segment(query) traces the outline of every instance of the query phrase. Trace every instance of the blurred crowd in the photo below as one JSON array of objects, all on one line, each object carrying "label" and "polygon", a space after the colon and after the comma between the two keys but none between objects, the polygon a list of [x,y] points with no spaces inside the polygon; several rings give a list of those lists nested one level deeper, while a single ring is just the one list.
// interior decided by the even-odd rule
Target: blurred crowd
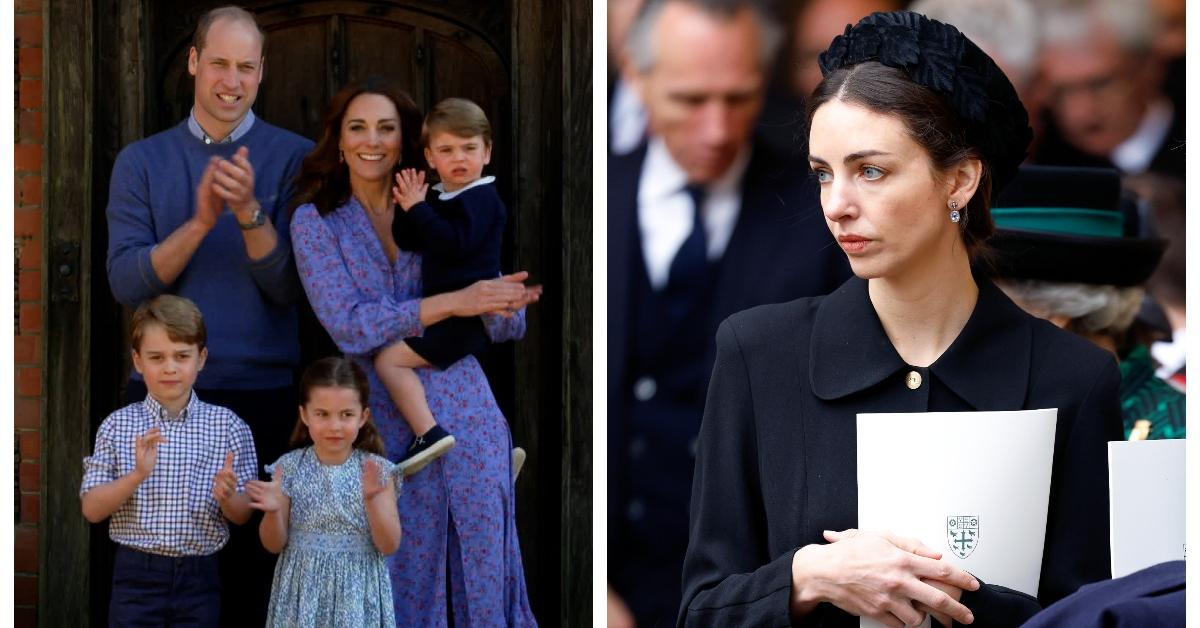
[{"label": "blurred crowd", "polygon": [[1058,228],[996,218],[1000,235],[994,262],[978,271],[992,275],[1012,299],[1032,314],[1087,337],[1112,352],[1122,364],[1122,401],[1128,439],[1184,437],[1185,331],[1184,244],[1185,0],[846,0],[608,0],[608,321],[608,557],[610,626],[673,625],[679,602],[680,565],[686,544],[693,461],[717,324],[731,313],[760,304],[828,293],[851,275],[844,254],[830,239],[807,164],[804,99],[822,79],[817,56],[849,25],[876,11],[911,10],[955,26],[995,60],[1017,88],[1035,134],[1027,165],[1059,167],[1022,179],[1029,187],[996,207],[1047,209],[1045,203],[1119,213],[1117,232],[1090,231],[1077,225]]}]

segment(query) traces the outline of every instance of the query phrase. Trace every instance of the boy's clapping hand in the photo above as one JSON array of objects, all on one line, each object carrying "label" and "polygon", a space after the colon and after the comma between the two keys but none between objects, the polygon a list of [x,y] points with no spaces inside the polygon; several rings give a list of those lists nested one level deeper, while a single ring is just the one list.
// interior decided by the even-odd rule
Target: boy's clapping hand
[{"label": "boy's clapping hand", "polygon": [[233,452],[227,452],[225,459],[224,465],[213,478],[213,497],[220,505],[228,499],[236,493],[237,480],[233,470],[233,464],[234,456]]},{"label": "boy's clapping hand", "polygon": [[245,491],[250,500],[250,507],[267,512],[277,512],[288,507],[289,499],[282,491],[282,483],[283,469],[276,466],[272,481],[266,482],[255,480],[248,482],[245,487]]},{"label": "boy's clapping hand", "polygon": [[407,213],[413,206],[425,200],[428,190],[428,186],[425,181],[425,172],[418,172],[414,169],[409,168],[403,170],[395,175],[397,185],[393,187],[393,194],[395,202]]},{"label": "boy's clapping hand", "polygon": [[135,472],[138,476],[139,480],[143,480],[151,474],[156,464],[157,459],[158,445],[164,440],[159,428],[155,427],[136,439],[135,448]]}]

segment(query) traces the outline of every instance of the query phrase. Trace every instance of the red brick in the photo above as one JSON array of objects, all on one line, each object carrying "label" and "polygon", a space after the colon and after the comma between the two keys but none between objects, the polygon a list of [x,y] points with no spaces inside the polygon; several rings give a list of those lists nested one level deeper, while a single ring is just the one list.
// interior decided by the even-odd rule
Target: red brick
[{"label": "red brick", "polygon": [[18,368],[16,376],[16,394],[22,396],[40,396],[41,392],[41,367],[38,366]]},{"label": "red brick", "polygon": [[20,46],[39,46],[42,44],[43,26],[42,16],[38,14],[32,15],[17,15],[14,20],[14,31],[15,37]]},{"label": "red brick", "polygon": [[37,601],[37,576],[14,575],[14,603],[18,605],[36,605]]},{"label": "red brick", "polygon": [[43,191],[43,181],[41,176],[29,174],[21,178],[22,185],[21,190],[22,200],[25,205],[42,205]]},{"label": "red brick", "polygon": [[40,172],[42,168],[42,157],[43,155],[42,146],[31,144],[15,144],[15,170],[18,172]]},{"label": "red brick", "polygon": [[39,336],[23,335],[14,336],[14,362],[17,364],[34,364],[40,362],[39,345]]},{"label": "red brick", "polygon": [[40,400],[35,398],[14,398],[14,423],[16,428],[21,428],[36,429],[40,428],[40,415],[41,407]]},{"label": "red brick", "polygon": [[20,333],[25,333],[40,332],[42,329],[42,312],[40,303],[24,303],[19,305],[20,325]]},{"label": "red brick", "polygon": [[[41,210],[36,208],[30,209],[18,209],[14,211],[14,236],[18,238],[36,238],[41,234],[42,226],[43,214]],[[40,177],[32,176],[27,176],[19,180],[18,186],[31,179],[37,180],[40,189]]]},{"label": "red brick", "polygon": [[19,107],[24,108],[39,108],[43,106],[42,82],[39,78],[32,80],[21,80],[19,86]]},{"label": "red brick", "polygon": [[39,47],[37,48],[19,48],[19,55],[18,76],[23,78],[36,77],[41,77],[42,73],[43,59],[43,49]]},{"label": "red brick", "polygon": [[41,275],[40,271],[21,271],[19,278],[19,283],[18,298],[22,301],[33,301],[40,300],[42,292],[41,287]]},{"label": "red brick", "polygon": [[38,573],[38,547],[37,530],[34,526],[15,526],[15,540],[14,567],[16,572],[33,573]]},{"label": "red brick", "polygon": [[21,607],[19,606],[14,608],[14,628],[37,628],[37,612],[35,607]]},{"label": "red brick", "polygon": [[43,257],[42,250],[42,241],[40,237],[34,237],[22,243],[19,263],[19,267],[23,269],[36,269],[41,267]]},{"label": "red brick", "polygon": [[21,512],[20,523],[38,523],[40,515],[40,495],[36,493],[27,493],[20,496],[21,501],[20,504]]},{"label": "red brick", "polygon": [[20,451],[22,461],[36,461],[40,455],[40,432],[36,431],[21,431],[17,433]]},{"label": "red brick", "polygon": [[40,464],[36,463],[21,463],[19,467],[19,487],[21,491],[38,491],[40,487]]},{"label": "red brick", "polygon": [[42,166],[43,150],[41,145],[35,144],[16,144],[14,148],[15,166],[15,172],[27,172],[40,173]]},{"label": "red brick", "polygon": [[42,177],[30,174],[22,177],[20,181],[20,192],[22,205],[41,205],[43,196],[42,185]]},{"label": "red brick", "polygon": [[40,144],[43,140],[42,112],[34,110],[24,110],[19,112],[19,133],[17,141],[25,143],[33,143]]}]

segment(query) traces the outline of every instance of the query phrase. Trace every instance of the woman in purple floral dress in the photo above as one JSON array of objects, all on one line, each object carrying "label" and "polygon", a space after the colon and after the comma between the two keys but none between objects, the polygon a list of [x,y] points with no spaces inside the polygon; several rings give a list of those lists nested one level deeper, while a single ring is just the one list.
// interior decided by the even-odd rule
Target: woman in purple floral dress
[{"label": "woman in purple floral dress", "polygon": [[[394,209],[391,196],[392,174],[401,167],[418,167],[421,115],[409,97],[384,85],[369,83],[342,90],[330,104],[319,143],[304,162],[297,186],[299,206],[290,222],[297,269],[316,315],[340,349],[367,370],[371,385],[370,408],[392,459],[399,459],[412,434],[374,373],[371,355],[383,346],[421,333],[424,328],[450,316],[483,316],[493,341],[516,339],[524,335],[524,305],[537,300],[537,290],[523,286],[524,273],[479,282],[457,292],[421,298],[421,256],[398,249],[391,232]],[[432,411],[459,440],[455,450],[408,480],[398,503],[405,533],[399,550],[390,558],[397,626],[523,626],[536,624],[529,607],[516,531],[510,431],[475,357],[466,357],[445,370],[418,369]]]}]

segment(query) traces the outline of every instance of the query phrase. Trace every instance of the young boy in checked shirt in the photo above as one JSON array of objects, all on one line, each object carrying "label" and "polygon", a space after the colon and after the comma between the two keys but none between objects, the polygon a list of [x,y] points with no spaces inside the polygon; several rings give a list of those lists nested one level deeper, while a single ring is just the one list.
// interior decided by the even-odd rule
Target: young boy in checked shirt
[{"label": "young boy in checked shirt", "polygon": [[189,299],[164,294],[141,305],[131,319],[131,339],[134,367],[143,375],[148,392],[146,399],[115,411],[99,426],[93,455],[84,459],[85,470],[80,493],[84,517],[95,524],[111,516],[109,534],[118,547],[115,558],[109,625],[218,625],[221,591],[216,553],[229,540],[227,520],[240,524],[248,520],[252,511],[242,489],[246,481],[256,479],[257,460],[250,428],[230,410],[201,402],[191,388],[207,357],[206,333],[201,313]]}]

